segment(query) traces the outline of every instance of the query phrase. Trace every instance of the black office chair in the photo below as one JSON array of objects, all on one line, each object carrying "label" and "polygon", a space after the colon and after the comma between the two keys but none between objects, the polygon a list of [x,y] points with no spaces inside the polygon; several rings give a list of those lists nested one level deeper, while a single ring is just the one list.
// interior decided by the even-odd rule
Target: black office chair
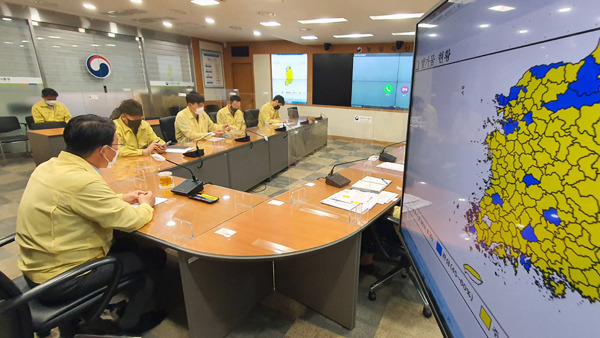
[{"label": "black office chair", "polygon": [[171,116],[167,117],[163,117],[159,119],[159,122],[161,130],[163,135],[163,139],[167,142],[170,141],[175,144],[176,142],[177,144],[175,129],[174,125],[175,123],[176,116]]},{"label": "black office chair", "polygon": [[212,105],[206,105],[205,108],[205,112],[209,113],[211,112],[215,112],[215,113],[219,111],[219,109],[220,109],[218,105],[210,104]]},{"label": "black office chair", "polygon": [[31,129],[33,124],[35,123],[33,116],[29,115],[25,117],[26,124],[29,129]]},{"label": "black office chair", "polygon": [[244,111],[244,117],[246,124],[247,128],[254,127],[258,125],[258,120],[259,110],[257,109],[250,109]]},{"label": "black office chair", "polygon": [[20,123],[16,116],[0,116],[0,134],[8,133],[13,132],[19,130],[21,133],[17,135],[0,136],[0,152],[4,160],[6,160],[3,145],[8,144],[20,142],[26,142],[26,152],[29,153],[29,141],[27,135],[22,132],[21,125],[25,126],[25,132],[27,129],[27,125],[24,123]]},{"label": "black office chair", "polygon": [[176,116],[180,110],[181,110],[179,106],[172,106],[167,109],[168,111],[168,115],[171,116]]},{"label": "black office chair", "polygon": [[[124,281],[119,282],[122,270],[121,264],[116,258],[108,256],[103,258],[97,259],[71,269],[31,289],[27,285],[23,276],[11,281],[7,276],[0,272],[0,325],[3,336],[12,337],[34,337],[34,331],[41,337],[48,336],[51,329],[58,326],[62,337],[72,336],[77,332],[80,319],[87,323],[97,319],[108,305],[111,298],[118,291],[130,286],[139,279],[142,275],[135,275]],[[100,288],[77,300],[53,305],[43,305],[37,300],[43,295],[52,292],[52,288],[75,278],[87,272],[104,265],[109,265],[113,266],[111,278],[105,287]],[[14,241],[14,234],[0,240],[0,247]]]},{"label": "black office chair", "polygon": [[[380,220],[371,225],[366,231],[370,231],[376,243],[378,251],[382,256],[381,258],[389,262],[393,262],[396,266],[386,274],[380,278],[369,287],[368,299],[372,301],[376,301],[376,289],[399,273],[403,278],[410,277],[418,292],[424,304],[422,314],[429,319],[432,315],[431,307],[423,291],[423,287],[415,274],[415,270],[411,263],[409,255],[394,228],[399,226],[399,219],[388,215],[384,220]],[[392,227],[382,231],[378,230],[378,227]]]},{"label": "black office chair", "polygon": [[30,126],[31,131],[32,130],[38,130],[56,128],[62,128],[66,127],[66,122],[45,122],[43,123],[35,123]]},{"label": "black office chair", "polygon": [[209,116],[213,123],[217,123],[217,112],[207,112],[208,116]]},{"label": "black office chair", "polygon": [[288,119],[298,119],[299,117],[298,107],[288,107],[287,111],[288,113]]}]

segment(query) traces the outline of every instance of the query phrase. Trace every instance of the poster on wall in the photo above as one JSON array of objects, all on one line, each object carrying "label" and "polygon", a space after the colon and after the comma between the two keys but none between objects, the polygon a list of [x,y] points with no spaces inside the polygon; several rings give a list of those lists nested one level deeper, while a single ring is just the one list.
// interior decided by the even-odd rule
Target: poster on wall
[{"label": "poster on wall", "polygon": [[211,51],[205,50],[201,50],[203,77],[204,88],[224,88],[223,64],[221,52]]}]

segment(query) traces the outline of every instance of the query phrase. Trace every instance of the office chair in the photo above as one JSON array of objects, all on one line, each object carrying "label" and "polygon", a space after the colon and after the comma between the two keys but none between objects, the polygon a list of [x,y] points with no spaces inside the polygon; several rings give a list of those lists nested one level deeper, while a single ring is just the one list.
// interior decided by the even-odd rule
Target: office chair
[{"label": "office chair", "polygon": [[159,120],[160,127],[163,135],[163,139],[167,142],[170,141],[175,144],[176,142],[177,144],[175,129],[174,125],[175,123],[176,116],[170,116],[168,117],[161,117]]},{"label": "office chair", "polygon": [[298,107],[288,107],[287,111],[288,113],[288,119],[298,119],[299,117]]},{"label": "office chair", "polygon": [[35,122],[33,116],[29,115],[27,116],[25,116],[25,120],[28,128],[31,129],[32,126]]},{"label": "office chair", "polygon": [[[51,329],[58,326],[62,337],[73,336],[77,331],[79,322],[82,317],[86,323],[99,318],[103,311],[108,305],[110,300],[116,292],[131,285],[139,279],[142,275],[135,275],[123,281],[119,281],[121,276],[122,268],[121,264],[116,258],[108,256],[103,258],[93,260],[69,270],[31,289],[30,290],[23,276],[11,281],[6,275],[0,272],[0,324],[3,336],[12,337],[34,337],[34,332],[43,337],[48,336]],[[84,297],[73,301],[53,305],[42,304],[37,300],[43,295],[52,292],[52,288],[75,278],[82,274],[104,265],[109,265],[113,266],[111,278],[106,286],[91,292]],[[0,240],[0,247],[14,241],[15,233]]]},{"label": "office chair", "polygon": [[212,112],[207,112],[208,116],[209,116],[213,123],[217,123],[217,112],[211,111]]},{"label": "office chair", "polygon": [[35,123],[30,126],[31,131],[32,130],[38,130],[56,128],[62,128],[66,127],[66,122],[46,122],[44,123]]},{"label": "office chair", "polygon": [[249,109],[244,111],[244,117],[246,125],[247,128],[254,127],[258,125],[258,120],[259,110],[257,109]]},{"label": "office chair", "polygon": [[205,106],[205,112],[209,113],[214,112],[216,112],[215,113],[219,111],[219,107],[218,105],[210,104]]},{"label": "office chair", "polygon": [[4,160],[6,160],[3,145],[8,144],[19,142],[26,142],[26,152],[29,153],[29,141],[27,135],[22,133],[22,132],[21,125],[25,126],[25,132],[27,129],[27,125],[24,123],[20,123],[16,116],[0,116],[0,134],[8,133],[13,132],[19,130],[21,133],[17,135],[0,136],[0,152]]},{"label": "office chair", "polygon": [[382,236],[381,232],[377,230],[377,225],[392,227],[399,226],[399,219],[388,215],[385,219],[385,223],[372,224],[367,231],[371,231],[375,240],[378,252],[382,254],[384,260],[395,263],[396,266],[386,274],[371,285],[369,289],[368,298],[371,302],[376,300],[376,289],[399,273],[403,278],[410,277],[420,296],[423,302],[423,316],[427,318],[431,318],[432,314],[430,305],[423,291],[423,286],[417,278],[408,253],[405,247],[401,241],[401,238],[394,229],[395,234],[391,236]]}]

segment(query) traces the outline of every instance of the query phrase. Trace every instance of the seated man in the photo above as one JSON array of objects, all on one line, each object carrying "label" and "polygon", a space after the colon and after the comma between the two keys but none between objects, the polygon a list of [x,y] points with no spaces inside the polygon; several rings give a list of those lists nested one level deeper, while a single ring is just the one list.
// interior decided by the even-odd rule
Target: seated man
[{"label": "seated man", "polygon": [[274,123],[281,122],[279,111],[280,108],[285,105],[284,98],[280,95],[278,95],[273,98],[273,100],[264,104],[261,108],[259,112],[258,121],[258,126],[263,127],[267,123]]},{"label": "seated man", "polygon": [[42,99],[32,106],[32,115],[35,123],[56,122],[68,122],[72,118],[68,110],[64,104],[56,101],[58,94],[53,88],[44,88],[41,93]]},{"label": "seated man", "polygon": [[[166,253],[160,249],[135,250],[131,245],[123,245],[113,239],[113,230],[132,232],[147,224],[153,217],[154,194],[149,191],[134,191],[124,194],[115,194],[99,174],[98,169],[110,167],[116,162],[119,148],[113,121],[94,115],[83,115],[72,118],[63,131],[67,150],[38,166],[31,175],[19,205],[17,218],[16,241],[21,249],[18,265],[30,287],[34,287],[68,270],[94,259],[109,255],[118,259],[123,265],[123,278],[133,274],[142,273],[144,277],[131,293],[119,326],[127,332],[149,329],[165,316],[152,312],[154,283],[147,273],[161,271],[166,261]],[[40,301],[48,303],[60,303],[78,299],[90,292],[106,285],[112,273],[112,266],[103,266],[58,286]],[[137,208],[130,204],[139,203]]]},{"label": "seated man", "polygon": [[209,116],[204,111],[204,97],[196,92],[189,92],[186,96],[187,107],[179,112],[176,117],[175,124],[175,131],[177,142],[180,143],[194,142],[200,139],[206,138],[210,135],[214,135],[220,137],[223,135],[223,130],[227,131],[231,130],[227,124],[221,125],[213,123]]},{"label": "seated man", "polygon": [[244,132],[246,128],[243,111],[240,109],[241,103],[241,99],[238,95],[234,95],[230,97],[230,104],[223,108],[218,111],[217,116],[217,123],[229,125],[234,131]]},{"label": "seated man", "polygon": [[165,142],[157,136],[151,126],[143,118],[143,110],[140,103],[132,99],[129,99],[122,102],[119,107],[120,117],[114,120],[116,126],[116,130],[119,142],[122,146],[120,149],[119,156],[133,156],[150,155],[154,150],[158,153],[165,153],[166,149]]}]

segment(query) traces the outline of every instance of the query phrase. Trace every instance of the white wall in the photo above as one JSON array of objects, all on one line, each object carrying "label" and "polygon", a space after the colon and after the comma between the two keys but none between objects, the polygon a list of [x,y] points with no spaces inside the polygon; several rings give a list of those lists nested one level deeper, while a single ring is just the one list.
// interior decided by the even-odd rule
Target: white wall
[{"label": "white wall", "polygon": [[254,54],[253,57],[254,79],[255,97],[256,108],[259,109],[264,104],[272,100],[271,87],[270,64],[270,54]]},{"label": "white wall", "polygon": [[[329,119],[328,124],[328,135],[356,138],[366,138],[372,135],[373,140],[380,141],[398,142],[406,140],[406,136],[408,121],[408,113],[380,111],[360,109],[344,108],[331,108],[318,106],[288,104],[279,111],[282,118],[287,118],[287,107],[294,106],[298,106],[299,116],[319,116],[323,114]],[[366,116],[372,118],[372,126],[368,126],[362,123],[355,121],[355,116]]]}]

